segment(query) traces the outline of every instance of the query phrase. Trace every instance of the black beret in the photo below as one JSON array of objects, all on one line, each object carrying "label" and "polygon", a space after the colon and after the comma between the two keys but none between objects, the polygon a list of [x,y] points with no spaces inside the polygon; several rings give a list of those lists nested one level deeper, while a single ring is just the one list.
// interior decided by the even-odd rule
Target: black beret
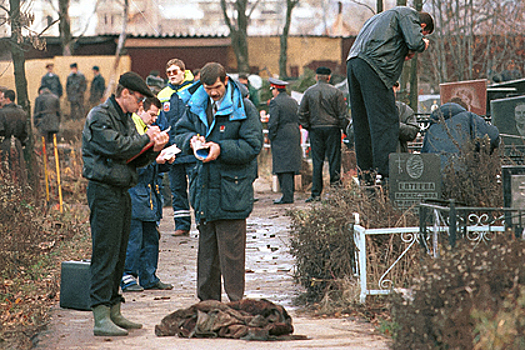
[{"label": "black beret", "polygon": [[71,65],[70,63],[70,68],[77,68],[77,63],[72,63]]},{"label": "black beret", "polygon": [[326,67],[318,67],[316,70],[316,74],[321,75],[331,75],[331,71],[330,68]]},{"label": "black beret", "polygon": [[145,96],[149,97],[153,97],[155,96],[151,91],[142,78],[137,73],[129,71],[131,72],[127,72],[120,76],[119,84],[128,89],[132,91],[138,92]]},{"label": "black beret", "polygon": [[96,66],[96,65],[91,68],[94,70],[99,71],[99,69],[100,71],[99,66]]}]

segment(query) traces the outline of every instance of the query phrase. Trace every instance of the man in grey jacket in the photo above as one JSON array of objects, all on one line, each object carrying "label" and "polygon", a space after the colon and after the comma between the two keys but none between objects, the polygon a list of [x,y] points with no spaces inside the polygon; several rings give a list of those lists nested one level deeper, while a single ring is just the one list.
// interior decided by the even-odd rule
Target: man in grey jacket
[{"label": "man in grey jacket", "polygon": [[347,106],[342,92],[333,86],[329,84],[331,76],[331,70],[326,67],[320,67],[316,69],[316,77],[317,83],[306,90],[299,107],[299,122],[302,127],[308,130],[311,146],[313,169],[313,183],[310,197],[305,202],[319,201],[323,187],[322,170],[325,157],[328,157],[330,178],[330,185],[337,187],[340,183],[341,161],[341,130],[345,129],[348,122]]},{"label": "man in grey jacket", "polygon": [[347,75],[350,93],[351,108],[355,137],[355,147],[358,167],[360,172],[360,178],[366,182],[371,182],[370,171],[377,172],[383,176],[388,177],[389,168],[388,159],[390,153],[396,152],[399,133],[399,116],[396,108],[394,92],[392,88],[401,75],[404,61],[412,58],[416,52],[422,52],[428,48],[429,42],[424,36],[432,33],[434,28],[433,18],[427,13],[419,12],[404,6],[399,6],[374,16],[366,22],[357,37],[349,53],[347,60]]}]

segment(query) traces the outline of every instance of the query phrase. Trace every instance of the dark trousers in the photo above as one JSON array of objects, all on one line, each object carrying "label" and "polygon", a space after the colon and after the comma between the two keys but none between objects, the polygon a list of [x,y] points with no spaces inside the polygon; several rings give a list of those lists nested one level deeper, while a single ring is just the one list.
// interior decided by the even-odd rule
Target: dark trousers
[{"label": "dark trousers", "polygon": [[341,159],[341,130],[337,127],[318,127],[316,128],[312,128],[309,133],[313,167],[313,175],[312,196],[320,196],[323,189],[323,180],[322,173],[324,160],[327,156],[329,164],[330,185],[335,186],[340,185]]},{"label": "dark trousers", "polygon": [[242,299],[244,294],[245,280],[245,257],[246,235],[246,219],[240,220],[220,220],[198,224],[199,234],[198,265],[197,266],[197,295],[200,300],[221,300],[221,274],[224,281],[224,288],[226,293],[231,301],[236,301]]},{"label": "dark trousers", "polygon": [[187,175],[189,176],[191,170],[195,167],[195,163],[190,163],[188,164],[173,164],[170,168],[169,175],[171,195],[172,195],[172,204],[174,215],[175,229],[185,230],[189,231],[191,227],[191,218],[190,207],[188,197],[188,188]]},{"label": "dark trousers", "polygon": [[159,234],[156,222],[151,222],[132,219],[131,223],[125,264],[124,275],[131,275],[139,278],[140,285],[146,289],[152,287],[160,281],[156,274],[158,265],[159,251]]},{"label": "dark trousers", "polygon": [[389,153],[395,153],[399,137],[399,117],[395,102],[395,97],[392,87],[386,87],[375,71],[362,59],[355,58],[347,61],[347,74],[355,139],[355,148],[358,166],[360,171],[376,171],[385,177],[389,175]]},{"label": "dark trousers", "polygon": [[128,190],[96,182],[90,181],[87,188],[87,197],[90,210],[90,220],[92,240],[92,252],[90,270],[91,282],[90,295],[92,308],[101,305],[111,306],[124,300],[119,293],[120,281],[124,271],[126,252],[130,229],[131,213],[131,202]]},{"label": "dark trousers", "polygon": [[70,101],[70,119],[75,120],[83,119],[86,115],[85,116],[84,99],[80,98],[74,101]]},{"label": "dark trousers", "polygon": [[294,201],[294,179],[295,173],[293,172],[287,172],[283,173],[277,173],[278,180],[282,195],[282,200],[285,201]]}]

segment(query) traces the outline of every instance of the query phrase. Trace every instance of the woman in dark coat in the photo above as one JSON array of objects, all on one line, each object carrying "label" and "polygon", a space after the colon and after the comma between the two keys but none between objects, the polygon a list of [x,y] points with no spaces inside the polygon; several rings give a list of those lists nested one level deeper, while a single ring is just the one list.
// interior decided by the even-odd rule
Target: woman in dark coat
[{"label": "woman in dark coat", "polygon": [[288,83],[274,78],[270,78],[271,90],[274,97],[270,103],[269,110],[270,118],[268,123],[269,133],[269,138],[271,142],[273,169],[273,173],[278,176],[279,184],[283,195],[281,199],[274,201],[274,204],[286,204],[294,202],[294,177],[301,167],[302,152],[300,142],[301,138],[297,113],[298,109],[298,103],[286,93],[286,86]]}]

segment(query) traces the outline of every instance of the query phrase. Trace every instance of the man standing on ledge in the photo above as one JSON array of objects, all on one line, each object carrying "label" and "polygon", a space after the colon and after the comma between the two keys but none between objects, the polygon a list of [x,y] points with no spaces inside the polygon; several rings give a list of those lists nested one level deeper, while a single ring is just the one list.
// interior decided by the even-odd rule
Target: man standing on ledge
[{"label": "man standing on ledge", "polygon": [[369,185],[373,182],[369,172],[377,172],[384,177],[388,177],[389,169],[389,154],[396,152],[399,135],[399,117],[395,102],[395,96],[392,88],[401,75],[404,61],[413,58],[416,52],[422,52],[428,48],[429,40],[423,36],[433,33],[434,23],[432,18],[428,13],[420,12],[405,6],[400,6],[378,14],[367,21],[359,33],[349,53],[347,60],[347,74],[355,139],[355,147],[360,179]]},{"label": "man standing on ledge", "polygon": [[[131,215],[131,202],[128,190],[137,184],[138,178],[136,168],[145,166],[153,161],[169,140],[169,135],[155,126],[148,129],[145,134],[139,136],[131,116],[145,100],[145,96],[153,97],[152,93],[141,77],[133,72],[127,72],[121,76],[115,93],[102,104],[95,107],[88,114],[82,134],[83,176],[88,179],[87,196],[90,212],[90,222],[92,238],[92,253],[90,269],[91,283],[90,291],[91,305],[95,318],[94,336],[120,336],[129,334],[127,329],[140,329],[142,325],[127,320],[120,314],[120,306],[124,299],[119,293],[120,282],[124,271],[127,245],[130,231]],[[139,154],[149,143],[153,146],[131,161],[126,161]]]},{"label": "man standing on ledge", "polygon": [[347,106],[342,92],[333,86],[329,84],[331,77],[331,70],[326,67],[318,67],[316,70],[316,76],[317,83],[306,90],[301,102],[299,109],[299,121],[302,127],[308,130],[310,139],[313,168],[313,181],[311,195],[305,202],[319,201],[321,193],[323,189],[323,179],[322,175],[324,160],[328,156],[330,179],[330,186],[339,186],[341,182],[340,180],[341,166],[341,131],[345,129],[348,122]]},{"label": "man standing on ledge", "polygon": [[263,145],[262,128],[256,108],[248,98],[243,98],[241,91],[234,81],[227,76],[224,67],[218,63],[213,62],[205,65],[200,72],[200,80],[202,84],[194,93],[188,103],[188,112],[176,123],[175,142],[186,155],[203,148],[209,153],[203,160],[198,162],[191,174],[190,183],[190,199],[195,212],[195,218],[199,232],[199,243],[197,269],[197,293],[200,300],[221,300],[221,275],[224,281],[224,289],[230,300],[235,301],[242,299],[244,294],[245,275],[246,220],[253,208],[253,183],[256,175],[257,157]]}]

